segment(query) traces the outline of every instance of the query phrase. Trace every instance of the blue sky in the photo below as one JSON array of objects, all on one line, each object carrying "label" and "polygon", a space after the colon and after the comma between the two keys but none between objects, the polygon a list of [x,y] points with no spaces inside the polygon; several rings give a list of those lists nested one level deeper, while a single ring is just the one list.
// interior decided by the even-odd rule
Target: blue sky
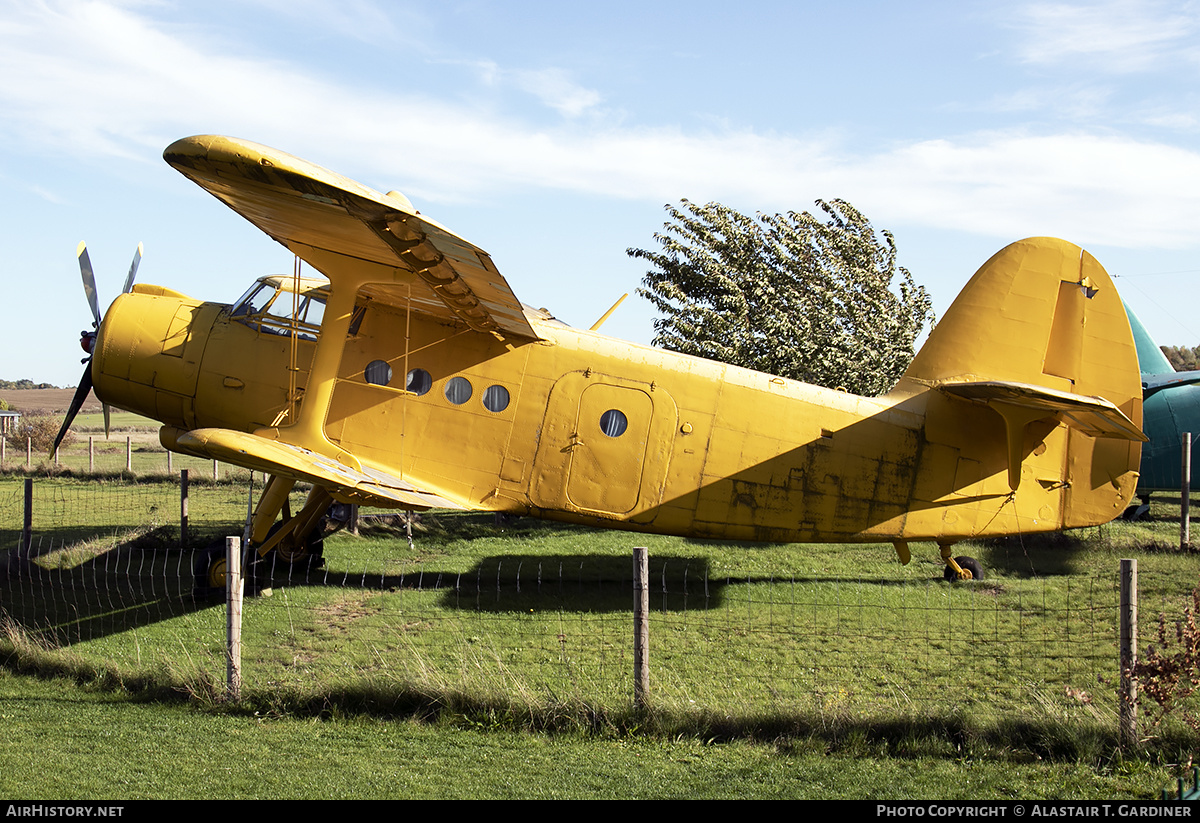
[{"label": "blue sky", "polygon": [[[146,245],[139,281],[159,283],[204,299],[232,301],[260,274],[292,271],[290,254],[162,162],[161,151],[178,137],[201,133],[231,134],[280,148],[384,191],[398,188],[422,211],[491,253],[520,299],[587,327],[624,292],[634,292],[645,269],[625,249],[652,247],[667,203],[718,201],[748,213],[814,209],[813,200],[843,198],[895,235],[901,263],[931,291],[940,315],[977,267],[1007,242],[1031,235],[1057,235],[1087,247],[1116,276],[1121,293],[1161,344],[1200,344],[1200,257],[1200,4],[1185,2],[1020,3],[632,2],[565,2],[240,0],[236,2],[0,0],[0,251],[8,268],[0,310],[1,376],[75,385],[82,371],[77,338],[90,321],[73,252],[81,239],[89,246],[104,306],[120,287],[138,241]],[[633,295],[604,328],[614,336],[649,343],[653,309]]]}]

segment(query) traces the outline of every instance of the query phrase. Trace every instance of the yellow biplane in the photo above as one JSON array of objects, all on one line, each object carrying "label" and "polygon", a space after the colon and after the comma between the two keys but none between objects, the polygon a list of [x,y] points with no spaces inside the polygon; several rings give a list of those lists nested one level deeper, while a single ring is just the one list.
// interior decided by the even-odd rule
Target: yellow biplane
[{"label": "yellow biplane", "polygon": [[[897,386],[885,397],[865,398],[574,329],[519,302],[486,253],[422,214],[399,192],[383,194],[285,153],[235,138],[200,136],[180,140],[164,151],[166,161],[328,278],[263,277],[234,305],[196,300],[164,287],[128,284],[102,318],[89,291],[98,328],[83,341],[93,355],[81,386],[105,402],[161,421],[160,442],[173,451],[229,462],[270,475],[253,517],[251,546],[288,563],[308,562],[321,548],[317,526],[332,501],[415,510],[437,507],[510,513],[646,532],[732,540],[784,542],[891,542],[906,563],[911,540],[937,542],[951,579],[980,576],[976,561],[952,557],[951,546],[964,538],[1047,531],[1107,522],[1124,511],[1138,480],[1142,392],[1134,344],[1121,302],[1106,272],[1089,253],[1060,239],[1038,238],[1013,243],[985,262],[932,333]],[[297,480],[313,485],[306,504],[293,515],[285,503]],[[224,573],[214,561],[211,583]]]}]

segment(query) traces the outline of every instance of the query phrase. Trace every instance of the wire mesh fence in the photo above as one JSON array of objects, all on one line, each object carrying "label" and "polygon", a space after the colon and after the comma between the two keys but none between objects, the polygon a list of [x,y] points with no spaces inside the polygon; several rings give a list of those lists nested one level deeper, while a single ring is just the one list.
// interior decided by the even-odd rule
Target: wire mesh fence
[{"label": "wire mesh fence", "polygon": [[[516,701],[573,701],[603,708],[628,706],[633,690],[632,545],[651,542],[650,657],[652,702],[709,713],[925,716],[948,711],[1004,716],[1032,712],[1114,718],[1118,668],[1116,579],[1077,576],[957,585],[926,574],[905,576],[881,564],[862,577],[801,568],[763,571],[761,557],[745,570],[714,562],[703,550],[626,534],[599,535],[533,522],[523,529],[493,525],[490,515],[466,517],[450,530],[419,529],[411,547],[399,517],[382,513],[365,519],[362,535],[329,537],[323,567],[285,567],[266,557],[250,567],[253,591],[244,609],[244,682],[249,689],[276,690],[363,684],[505,696]],[[0,579],[0,609],[26,632],[86,656],[126,667],[202,670],[223,677],[225,620],[222,603],[198,596],[194,561],[203,545],[242,532],[251,491],[246,484],[192,484],[188,502],[190,545],[181,545],[179,484],[36,480],[31,528],[25,532],[25,492],[20,478],[0,478],[0,546],[8,564]]]}]

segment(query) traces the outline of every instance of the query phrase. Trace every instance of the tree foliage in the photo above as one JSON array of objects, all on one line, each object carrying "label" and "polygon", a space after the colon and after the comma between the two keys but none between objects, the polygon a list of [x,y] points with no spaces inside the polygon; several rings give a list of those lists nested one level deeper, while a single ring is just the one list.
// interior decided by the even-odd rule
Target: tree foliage
[{"label": "tree foliage", "polygon": [[1200,369],[1200,346],[1190,348],[1186,346],[1160,346],[1163,352],[1173,368],[1177,371],[1190,371]]},{"label": "tree foliage", "polygon": [[4,380],[0,380],[0,390],[17,390],[40,389],[54,389],[58,387],[48,383],[34,383],[31,379],[24,378],[14,381]]},{"label": "tree foliage", "polygon": [[715,202],[701,207],[683,199],[680,208],[665,206],[671,219],[655,237],[662,250],[629,249],[627,253],[653,265],[638,291],[662,313],[655,321],[654,345],[810,383],[870,396],[884,393],[898,380],[914,355],[914,341],[933,316],[930,296],[896,260],[895,242],[888,231],[877,233],[866,218],[845,200],[817,201],[825,220],[804,212],[750,217]]}]

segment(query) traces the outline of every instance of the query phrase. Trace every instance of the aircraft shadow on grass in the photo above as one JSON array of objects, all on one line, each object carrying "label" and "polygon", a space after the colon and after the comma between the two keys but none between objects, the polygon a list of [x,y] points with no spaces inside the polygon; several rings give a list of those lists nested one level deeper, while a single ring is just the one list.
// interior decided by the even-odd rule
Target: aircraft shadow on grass
[{"label": "aircraft shadow on grass", "polygon": [[[193,563],[204,547],[180,551],[163,529],[97,550],[75,542],[79,536],[71,529],[40,531],[30,551],[7,550],[0,574],[0,603],[5,613],[24,628],[63,646],[128,631],[203,610],[223,607],[218,593],[196,589]],[[328,567],[304,569],[270,564],[270,558],[254,564],[250,593],[262,596],[267,588],[357,589],[378,592],[437,592],[437,604],[444,609],[498,613],[559,611],[569,613],[631,613],[634,601],[632,557],[609,554],[540,554],[502,553],[482,558],[466,573],[422,566],[408,570],[367,572],[349,569],[336,555]],[[709,612],[739,601],[790,603],[791,587],[808,584],[886,586],[924,585],[923,581],[755,573],[732,576],[715,572],[704,550],[709,541],[695,541],[696,553],[649,558],[649,603],[653,613]]]}]

